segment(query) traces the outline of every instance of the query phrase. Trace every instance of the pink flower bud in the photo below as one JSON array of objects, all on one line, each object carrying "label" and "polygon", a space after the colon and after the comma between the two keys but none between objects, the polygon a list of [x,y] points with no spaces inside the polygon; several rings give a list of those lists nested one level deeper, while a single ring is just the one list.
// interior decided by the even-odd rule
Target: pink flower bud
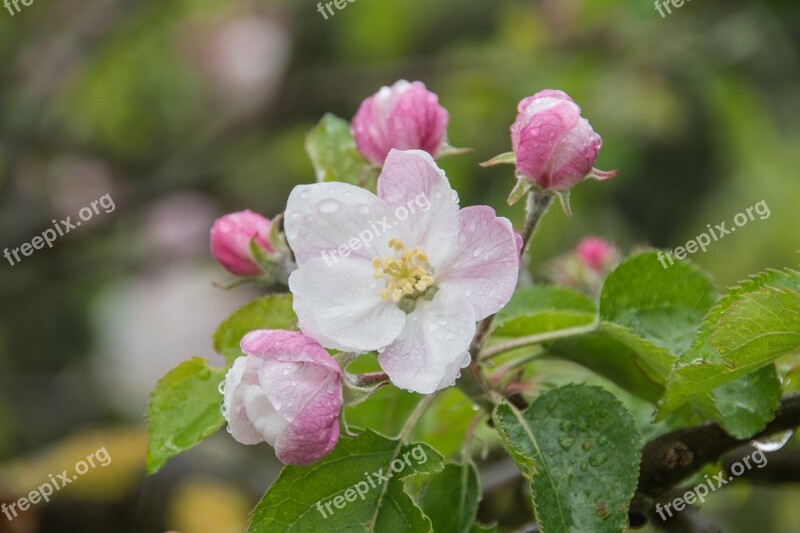
[{"label": "pink flower bud", "polygon": [[342,386],[343,373],[337,362],[315,341],[299,332],[280,330],[256,330],[245,335],[241,342],[241,349],[247,356],[236,359],[226,375],[224,386],[223,413],[229,424],[229,431],[238,442],[249,445],[267,442],[275,448],[277,458],[285,464],[305,465],[317,461],[332,451],[339,438],[339,415],[343,405]]},{"label": "pink flower bud", "polygon": [[578,257],[583,263],[596,272],[601,272],[611,263],[615,260],[617,253],[613,245],[597,237],[590,236],[583,239],[576,247],[575,252]]},{"label": "pink flower bud", "polygon": [[405,150],[418,149],[425,151],[435,157],[445,141],[449,117],[448,113],[438,102],[438,95],[427,90],[423,83],[400,80],[391,87],[382,87],[377,93],[363,101],[351,124],[351,130],[359,151],[366,160],[374,164],[382,165],[391,149]]},{"label": "pink flower bud", "polygon": [[251,250],[251,241],[255,236],[255,242],[267,252],[272,252],[273,250],[268,240],[270,229],[270,220],[249,210],[245,210],[226,215],[217,219],[211,228],[211,251],[216,260],[227,270],[235,275],[244,276],[259,275],[262,270],[254,260]]},{"label": "pink flower bud", "polygon": [[518,115],[511,129],[512,144],[516,157],[516,167],[519,175],[544,190],[566,191],[589,176],[599,179],[606,179],[614,176],[616,171],[604,172],[593,169],[602,141],[601,137],[595,133],[587,120],[581,117],[581,109],[565,92],[554,90],[543,90],[533,96],[523,99],[518,106]]}]

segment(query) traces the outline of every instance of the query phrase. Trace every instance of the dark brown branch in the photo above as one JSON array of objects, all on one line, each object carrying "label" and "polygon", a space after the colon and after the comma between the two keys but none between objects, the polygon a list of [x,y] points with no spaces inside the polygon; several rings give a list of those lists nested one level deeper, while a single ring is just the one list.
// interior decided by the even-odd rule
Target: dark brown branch
[{"label": "dark brown branch", "polygon": [[768,462],[749,468],[737,475],[732,472],[731,467],[736,463],[741,463],[743,458],[752,454],[752,448],[743,447],[723,459],[723,469],[726,475],[741,478],[757,484],[767,484],[796,483],[800,482],[800,453],[795,449],[786,448],[767,454]]},{"label": "dark brown branch", "polygon": [[740,440],[730,436],[715,422],[696,427],[677,430],[661,436],[647,443],[643,450],[638,489],[638,493],[657,498],[667,492],[681,481],[700,469],[705,464],[717,461],[721,456],[738,448],[753,439],[768,436],[800,426],[800,394],[795,394],[784,399],[777,411],[775,417],[762,432],[751,439]]},{"label": "dark brown branch", "polygon": [[[629,510],[629,516],[632,528],[640,526],[649,519],[668,531],[689,531],[698,527],[697,516],[681,516],[667,524],[660,519],[653,519],[655,502],[669,500],[674,488],[684,479],[698,471],[706,464],[718,461],[723,455],[735,452],[724,464],[726,470],[746,454],[752,454],[752,448],[745,447],[751,440],[765,437],[796,428],[800,425],[800,393],[784,398],[773,419],[762,432],[749,439],[737,439],[729,435],[716,423],[710,423],[695,427],[680,429],[661,436],[647,443],[643,449],[638,488]],[[788,455],[770,455],[769,472],[757,468],[748,470],[740,476],[758,481],[780,482],[800,480],[800,457],[796,453],[784,452]],[[703,524],[699,531],[714,531],[709,524]]]}]

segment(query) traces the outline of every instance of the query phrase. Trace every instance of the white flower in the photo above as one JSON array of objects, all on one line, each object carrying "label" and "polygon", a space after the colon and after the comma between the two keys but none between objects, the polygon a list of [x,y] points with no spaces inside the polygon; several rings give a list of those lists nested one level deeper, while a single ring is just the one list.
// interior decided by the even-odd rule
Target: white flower
[{"label": "white flower", "polygon": [[498,311],[508,302],[516,284],[520,260],[510,221],[496,216],[492,208],[480,205],[459,210],[458,197],[442,171],[426,151],[390,151],[378,181],[378,196],[362,188],[336,182],[297,186],[290,195],[285,215],[286,236],[300,266],[288,280],[301,330],[327,347],[352,352],[379,351],[379,364],[397,387],[428,394],[453,384],[469,360],[468,348],[475,333],[475,322]]}]

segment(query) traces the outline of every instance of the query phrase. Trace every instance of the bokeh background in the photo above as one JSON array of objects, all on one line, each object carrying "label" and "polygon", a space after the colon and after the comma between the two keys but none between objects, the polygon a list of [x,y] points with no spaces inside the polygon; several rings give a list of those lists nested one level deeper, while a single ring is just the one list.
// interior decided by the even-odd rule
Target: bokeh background
[{"label": "bokeh background", "polygon": [[[356,0],[325,21],[311,0],[263,1],[38,0],[15,15],[0,9],[0,248],[14,248],[103,195],[110,194],[116,206],[14,266],[0,257],[0,500],[10,502],[103,445],[114,460],[10,523],[0,514],[0,531],[242,532],[249,511],[280,469],[269,446],[241,447],[223,431],[148,479],[144,475],[145,434],[142,413],[156,380],[179,362],[199,354],[221,365],[209,342],[217,323],[257,292],[248,286],[225,291],[214,285],[232,281],[208,253],[208,229],[216,216],[247,207],[270,217],[280,212],[293,185],[314,180],[303,137],[326,111],[350,120],[362,99],[400,78],[424,81],[450,113],[449,143],[475,152],[440,162],[466,205],[489,204],[518,224],[523,212],[504,203],[513,181],[509,167],[480,168],[476,164],[510,148],[508,129],[520,99],[546,87],[566,90],[605,141],[597,167],[621,171],[611,182],[582,184],[572,195],[573,218],[553,209],[545,219],[534,247],[532,273],[540,277],[548,260],[569,251],[587,233],[605,237],[626,251],[645,245],[672,248],[762,200],[770,206],[771,218],[752,222],[693,257],[725,287],[762,268],[800,265],[800,4],[795,0],[697,0],[662,18],[648,0]],[[800,487],[754,488],[743,480],[713,495],[701,512],[728,531],[797,531]],[[486,495],[479,516],[510,531],[531,520],[522,483],[506,461],[493,462],[490,441],[481,468]],[[448,453],[457,453],[470,408],[456,392],[444,396],[417,433]],[[388,391],[354,416],[390,432],[411,400]],[[579,368],[543,365],[542,372],[585,379]]]}]

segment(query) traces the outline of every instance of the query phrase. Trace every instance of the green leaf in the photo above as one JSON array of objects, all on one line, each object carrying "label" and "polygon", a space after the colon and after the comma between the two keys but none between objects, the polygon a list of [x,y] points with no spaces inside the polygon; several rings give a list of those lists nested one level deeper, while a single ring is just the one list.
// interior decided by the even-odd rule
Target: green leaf
[{"label": "green leaf", "polygon": [[407,492],[415,496],[415,500],[426,516],[430,518],[434,532],[470,533],[475,522],[481,494],[478,473],[473,463],[467,462],[462,464],[448,463],[442,471],[433,475],[425,474],[410,476],[405,479]]},{"label": "green leaf", "polygon": [[727,433],[739,439],[747,439],[762,431],[773,418],[774,414],[781,402],[782,387],[774,365],[768,365],[750,374],[746,375],[713,390],[712,395],[716,411],[714,417]]},{"label": "green leaf", "polygon": [[146,418],[147,422],[148,443],[146,466],[148,474],[152,474],[161,469],[168,459],[191,448],[218,430],[225,422],[220,410],[222,396],[218,390],[219,383],[225,378],[226,370],[210,368],[204,359],[196,357],[177,366],[159,381],[149,401]]},{"label": "green leaf", "polygon": [[716,305],[708,315],[691,348],[682,356],[681,361],[670,376],[665,394],[659,405],[659,419],[684,404],[693,401],[711,391],[766,366],[779,357],[800,348],[800,273],[792,270],[780,271],[768,271],[757,276],[734,289]]},{"label": "green leaf", "polygon": [[605,280],[600,297],[600,315],[602,319],[628,327],[637,334],[667,348],[674,354],[679,355],[690,346],[695,333],[717,298],[717,291],[707,274],[688,262],[678,261],[664,268],[657,252],[649,251],[625,259]]},{"label": "green leaf", "polygon": [[609,322],[601,322],[595,330],[589,333],[574,336],[556,341],[548,346],[548,355],[575,362],[610,380],[634,394],[654,404],[663,396],[665,382],[676,358],[667,349],[650,340],[640,337],[628,328]]},{"label": "green leaf", "polygon": [[276,329],[297,330],[297,319],[292,307],[292,298],[290,294],[271,294],[254,299],[230,315],[219,327],[213,337],[214,347],[217,352],[226,357],[228,364],[232,364],[235,359],[244,355],[240,349],[240,342],[243,336],[249,332],[258,329]]},{"label": "green leaf", "polygon": [[598,387],[581,385],[567,385],[553,390],[536,399],[524,413],[507,403],[499,404],[494,413],[494,420],[504,446],[516,461],[523,474],[530,479],[537,523],[542,533],[571,532],[620,532],[628,527],[628,509],[637,485],[640,456],[640,439],[632,416],[612,394]]},{"label": "green leaf", "polygon": [[[253,533],[281,531],[286,532],[331,531],[339,530],[358,531],[431,532],[431,522],[404,489],[402,480],[408,476],[425,472],[431,473],[444,469],[443,458],[438,452],[426,444],[404,444],[367,430],[354,439],[342,438],[333,452],[319,462],[306,466],[287,466],[257,505],[252,516],[249,531]],[[388,482],[382,480],[381,476],[389,477]]]},{"label": "green leaf", "polygon": [[586,296],[570,289],[553,286],[534,286],[518,290],[512,297],[508,304],[497,314],[493,323],[494,329],[493,336],[514,337],[525,336],[590,325],[595,321],[597,312],[594,303]]},{"label": "green leaf", "polygon": [[480,166],[484,167],[488,167],[493,166],[500,164],[510,164],[512,165],[516,164],[516,153],[512,151],[500,154],[487,161],[480,163]]},{"label": "green leaf", "polygon": [[358,185],[363,184],[368,177],[369,167],[357,151],[355,142],[350,131],[350,123],[329,113],[324,115],[317,126],[306,136],[306,149],[314,167],[318,182],[337,181]]},{"label": "green leaf", "polygon": [[[472,409],[472,402],[468,400],[462,391],[456,387],[451,387],[440,392],[434,402],[428,407],[412,433],[410,438],[428,443],[445,456],[449,456],[461,449],[463,445],[463,437],[475,413]],[[346,419],[349,425],[360,427],[367,427],[384,434],[399,434],[413,409],[420,402],[420,395],[388,386],[382,388],[370,396],[369,400],[355,406],[346,408]]]}]

